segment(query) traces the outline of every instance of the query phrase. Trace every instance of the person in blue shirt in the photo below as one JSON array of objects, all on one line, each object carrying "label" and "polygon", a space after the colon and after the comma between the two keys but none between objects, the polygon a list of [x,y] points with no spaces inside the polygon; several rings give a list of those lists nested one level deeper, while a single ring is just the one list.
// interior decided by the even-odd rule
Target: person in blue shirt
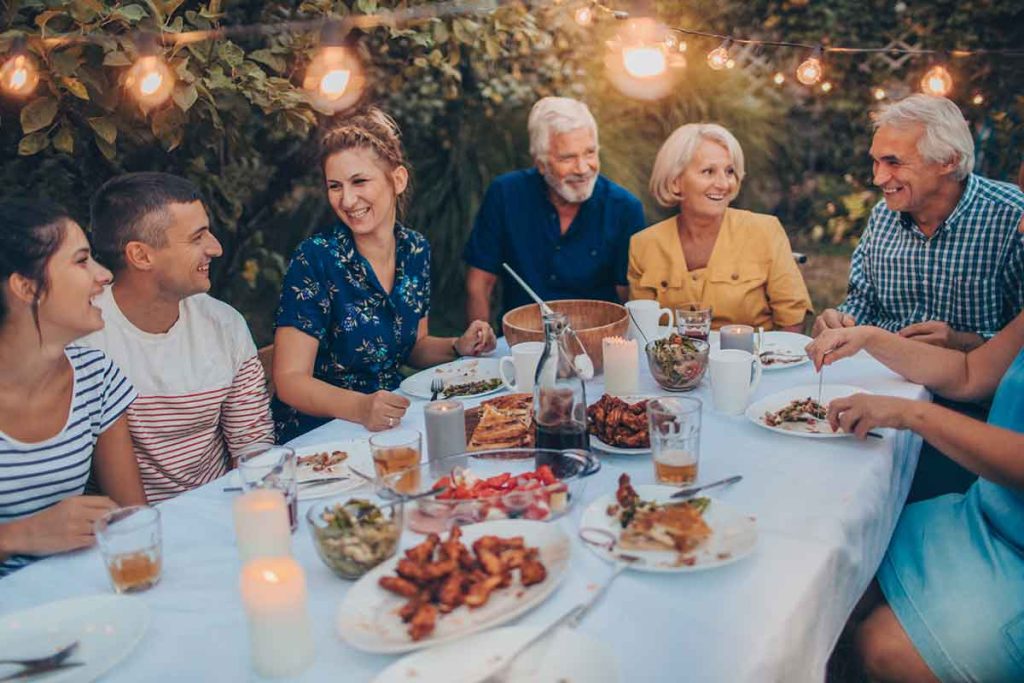
[{"label": "person in blue shirt", "polygon": [[991,340],[968,353],[914,342],[898,334],[869,326],[828,329],[806,349],[818,368],[865,350],[890,369],[940,395],[959,400],[994,399],[986,424],[931,402],[857,393],[831,402],[827,415],[832,425],[862,438],[873,428],[884,427],[916,431],[948,457],[979,476],[965,494],[950,494],[909,505],[903,510],[873,585],[851,619],[857,651],[871,681],[1024,681],[1024,337],[1024,314],[1019,315]]},{"label": "person in blue shirt", "polygon": [[491,321],[491,298],[499,276],[502,280],[502,313],[532,301],[519,285],[508,276],[501,263],[508,263],[542,299],[596,299],[616,302],[628,299],[627,262],[630,236],[646,226],[642,204],[631,193],[599,174],[597,123],[585,104],[568,98],[546,97],[534,104],[528,120],[531,153],[536,167],[500,175],[488,188],[462,256],[468,265],[466,280],[468,321]]},{"label": "person in blue shirt", "polygon": [[372,432],[397,426],[409,405],[409,400],[392,392],[401,383],[400,366],[426,367],[467,355],[479,355],[495,348],[494,332],[486,322],[473,322],[460,338],[442,338],[428,335],[428,316],[430,300],[430,249],[426,238],[396,222],[410,179],[396,123],[379,109],[371,108],[348,117],[326,131],[321,138],[321,160],[329,202],[338,219],[334,225],[300,243],[284,279],[277,317],[272,371],[276,392],[272,407],[278,441],[285,442],[335,418],[358,422]]}]

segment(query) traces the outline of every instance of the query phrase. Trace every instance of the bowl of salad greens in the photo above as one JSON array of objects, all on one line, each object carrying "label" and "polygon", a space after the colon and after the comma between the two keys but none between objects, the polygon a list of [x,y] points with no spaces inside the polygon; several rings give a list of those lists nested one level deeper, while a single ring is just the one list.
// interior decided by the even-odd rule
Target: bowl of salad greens
[{"label": "bowl of salad greens", "polygon": [[367,487],[354,492],[347,498],[330,500],[313,505],[307,512],[306,519],[319,557],[337,576],[347,579],[356,579],[394,555],[397,550],[403,527],[403,502],[382,499]]},{"label": "bowl of salad greens", "polygon": [[661,387],[670,391],[690,391],[698,386],[707,369],[710,346],[708,342],[683,336],[676,332],[666,337],[652,340],[646,346],[646,353],[651,374]]}]

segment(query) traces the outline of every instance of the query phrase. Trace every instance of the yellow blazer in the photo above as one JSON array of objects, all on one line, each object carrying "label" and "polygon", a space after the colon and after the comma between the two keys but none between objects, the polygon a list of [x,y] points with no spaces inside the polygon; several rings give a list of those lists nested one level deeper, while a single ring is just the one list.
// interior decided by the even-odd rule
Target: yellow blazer
[{"label": "yellow blazer", "polygon": [[630,299],[656,299],[662,306],[670,308],[689,302],[699,302],[712,307],[713,328],[736,323],[763,327],[768,330],[802,323],[807,313],[813,311],[807,288],[793,257],[789,240],[779,220],[773,216],[730,208],[726,211],[720,231],[706,267],[691,271],[687,267],[674,216],[636,233],[630,240],[628,274]]}]

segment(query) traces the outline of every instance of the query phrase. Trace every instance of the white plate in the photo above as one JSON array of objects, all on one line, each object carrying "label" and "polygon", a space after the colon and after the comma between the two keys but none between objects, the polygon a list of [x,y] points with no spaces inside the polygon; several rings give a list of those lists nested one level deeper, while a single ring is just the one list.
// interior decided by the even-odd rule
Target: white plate
[{"label": "white plate", "polygon": [[[785,423],[779,426],[770,426],[765,423],[764,416],[766,412],[779,410],[795,399],[816,398],[818,394],[817,384],[792,387],[764,398],[746,408],[745,415],[749,420],[766,429],[784,434],[808,438],[842,438],[850,436],[847,432],[831,432],[828,425],[824,422],[813,425],[802,423]],[[821,403],[826,406],[830,401],[857,393],[871,393],[854,385],[824,384],[821,391]]]},{"label": "white plate", "polygon": [[780,354],[801,356],[800,360],[789,362],[778,362],[771,364],[763,364],[763,370],[768,371],[781,370],[801,366],[811,361],[805,352],[805,347],[814,340],[810,337],[797,333],[782,331],[769,331],[764,333],[764,348],[760,349],[761,353],[768,352],[775,352]]},{"label": "white plate", "polygon": [[[651,447],[641,448],[628,448],[611,445],[604,442],[594,434],[590,434],[591,446],[593,449],[604,453],[618,455],[646,455],[651,453]],[[640,394],[636,395],[613,395],[628,403],[636,403],[640,401],[657,398],[662,395],[654,394]]]},{"label": "white plate", "polygon": [[321,452],[342,451],[348,453],[348,458],[330,469],[315,473],[310,466],[298,467],[296,478],[299,483],[320,479],[347,476],[348,480],[314,486],[298,486],[299,500],[310,500],[332,496],[357,488],[365,483],[365,480],[351,471],[348,466],[353,465],[361,472],[368,474],[374,472],[374,468],[368,442],[365,438],[347,441],[338,441],[294,447],[297,457],[312,455]]},{"label": "white plate", "polygon": [[[693,563],[684,564],[679,561],[679,554],[674,551],[621,551],[630,555],[641,557],[645,562],[630,564],[630,568],[640,571],[661,572],[694,572],[726,565],[748,556],[755,548],[757,536],[755,519],[716,499],[712,499],[704,514],[704,519],[712,531],[712,535],[686,558],[693,558]],[[617,538],[622,530],[617,517],[607,515],[607,508],[616,502],[614,494],[606,494],[593,502],[583,513],[580,524],[580,528],[595,528],[611,533]],[[638,485],[634,487],[641,499],[659,502],[671,502],[670,496],[679,491],[677,487],[661,485]],[[615,555],[607,549],[588,543],[584,544],[607,561],[615,561]]]},{"label": "white plate", "polygon": [[[57,671],[37,678],[51,683],[63,683],[93,681],[112,668],[134,649],[143,636],[149,621],[149,611],[144,602],[136,598],[117,595],[98,595],[58,601],[19,612],[0,615],[0,659],[21,659],[47,656],[77,640],[80,644],[67,661],[85,663],[81,666]],[[20,667],[0,664],[0,678],[19,671]]]},{"label": "white plate", "polygon": [[[503,657],[539,633],[543,627],[517,626],[490,630],[459,641],[413,653],[397,661],[373,679],[373,683],[477,683],[501,665]],[[607,644],[601,643],[574,630],[560,628],[548,638],[541,641],[522,653],[502,677],[504,683],[553,683],[560,682],[615,683],[619,680],[618,663]]]},{"label": "white plate", "polygon": [[[500,358],[463,358],[423,370],[403,380],[399,386],[402,391],[413,397],[431,399],[431,382],[436,377],[441,377],[446,386],[499,378]],[[475,394],[452,397],[461,399],[487,395],[502,391],[505,387],[500,384],[494,389]],[[439,398],[444,396],[440,393]]]},{"label": "white plate", "polygon": [[345,595],[337,613],[337,631],[341,638],[354,647],[367,652],[384,653],[406,652],[452,641],[512,620],[541,603],[552,593],[564,576],[569,562],[571,550],[570,540],[558,526],[541,522],[521,520],[499,520],[463,527],[463,542],[470,548],[473,541],[485,535],[522,536],[527,546],[539,548],[541,558],[547,570],[547,577],[543,582],[524,588],[516,581],[508,588],[495,590],[486,604],[473,610],[462,606],[447,615],[439,615],[435,632],[420,641],[412,641],[397,611],[408,601],[378,586],[379,577],[393,575],[398,562],[404,555],[400,553],[363,576]]}]

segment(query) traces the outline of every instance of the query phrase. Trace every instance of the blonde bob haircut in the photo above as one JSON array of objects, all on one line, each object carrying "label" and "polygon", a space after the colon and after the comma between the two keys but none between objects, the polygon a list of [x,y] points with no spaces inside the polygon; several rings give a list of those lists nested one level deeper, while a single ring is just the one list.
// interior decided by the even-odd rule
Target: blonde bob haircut
[{"label": "blonde bob haircut", "polygon": [[738,141],[727,129],[720,125],[711,123],[685,124],[676,129],[662,145],[656,157],[649,184],[649,191],[660,205],[667,208],[677,206],[681,198],[674,188],[674,183],[690,163],[700,143],[705,140],[713,142],[724,147],[731,157],[738,183],[742,183],[745,172],[743,151]]}]

